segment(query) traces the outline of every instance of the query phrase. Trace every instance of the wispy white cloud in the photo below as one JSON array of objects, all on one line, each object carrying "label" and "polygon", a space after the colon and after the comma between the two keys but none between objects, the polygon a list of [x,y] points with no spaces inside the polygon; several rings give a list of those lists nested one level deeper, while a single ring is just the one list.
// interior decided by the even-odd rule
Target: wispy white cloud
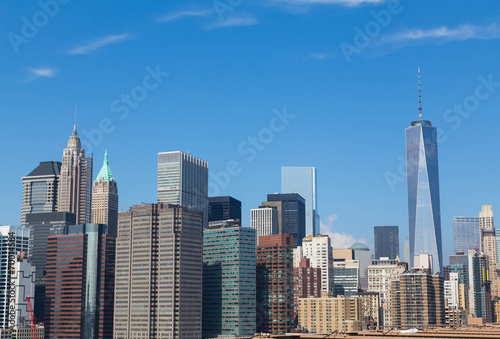
[{"label": "wispy white cloud", "polygon": [[66,53],[74,55],[84,54],[88,54],[98,49],[102,48],[111,44],[115,44],[123,41],[131,39],[130,34],[123,34],[119,35],[111,35],[96,39],[85,44],[75,46]]},{"label": "wispy white cloud", "polygon": [[363,243],[369,247],[373,247],[368,243],[368,239],[364,238],[356,238],[352,235],[344,232],[334,232],[334,227],[333,222],[339,217],[335,213],[327,217],[326,224],[322,220],[320,223],[320,233],[324,235],[330,236],[332,248],[340,249],[343,248],[349,248],[356,243]]},{"label": "wispy white cloud", "polygon": [[500,38],[500,30],[497,24],[496,23],[489,25],[479,25],[465,24],[454,28],[450,28],[446,26],[442,26],[437,28],[427,29],[412,29],[404,32],[383,36],[381,40],[382,43],[393,43],[397,44],[414,43],[437,42],[461,41],[470,39],[489,40]]},{"label": "wispy white cloud", "polygon": [[55,77],[58,71],[56,69],[45,67],[39,67],[37,68],[32,68],[28,69],[28,74],[26,78],[22,80],[18,81],[22,83],[30,82],[36,80],[40,78],[51,78]]},{"label": "wispy white cloud", "polygon": [[210,10],[194,10],[192,11],[188,10],[184,10],[186,11],[181,11],[169,13],[159,18],[158,21],[165,22],[169,22],[177,19],[189,17],[205,17],[210,15],[214,12]]},{"label": "wispy white cloud", "polygon": [[276,4],[280,3],[296,5],[336,5],[352,7],[363,5],[376,5],[381,4],[388,1],[386,0],[272,0],[270,1]]},{"label": "wispy white cloud", "polygon": [[330,58],[334,56],[336,54],[332,53],[313,53],[306,56],[306,59],[310,59],[325,60]]},{"label": "wispy white cloud", "polygon": [[257,25],[259,22],[257,18],[250,16],[246,16],[242,17],[228,17],[227,19],[223,20],[218,20],[213,22],[207,26],[207,29],[212,30],[210,29],[222,28],[231,27],[246,26],[250,26]]}]

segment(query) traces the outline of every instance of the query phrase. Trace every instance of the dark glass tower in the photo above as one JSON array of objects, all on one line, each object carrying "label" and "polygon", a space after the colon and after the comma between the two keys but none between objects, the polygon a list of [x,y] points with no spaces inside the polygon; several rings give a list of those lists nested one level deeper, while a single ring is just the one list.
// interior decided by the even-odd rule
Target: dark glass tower
[{"label": "dark glass tower", "polygon": [[396,259],[397,256],[399,256],[399,230],[398,226],[374,226],[375,252],[375,259],[379,260],[382,257],[387,257],[390,259]]},{"label": "dark glass tower", "polygon": [[267,198],[267,202],[281,202],[281,216],[279,222],[281,226],[279,228],[280,234],[288,234],[293,236],[294,246],[295,247],[302,245],[302,240],[306,235],[305,199],[299,193],[289,193],[287,194],[268,194]]},{"label": "dark glass tower", "polygon": [[217,221],[228,220],[232,219],[234,220],[239,219],[241,222],[241,201],[229,196],[220,196],[216,197],[208,197],[208,222]]},{"label": "dark glass tower", "polygon": [[[407,189],[408,197],[409,232],[410,244],[410,266],[413,267],[414,257],[424,251],[432,256],[434,272],[443,273],[442,267],[442,249],[440,203],[438,164],[437,130],[429,120],[422,120],[421,104],[419,110],[419,120],[412,122],[406,130]],[[420,71],[419,73],[419,99],[420,97]]]}]

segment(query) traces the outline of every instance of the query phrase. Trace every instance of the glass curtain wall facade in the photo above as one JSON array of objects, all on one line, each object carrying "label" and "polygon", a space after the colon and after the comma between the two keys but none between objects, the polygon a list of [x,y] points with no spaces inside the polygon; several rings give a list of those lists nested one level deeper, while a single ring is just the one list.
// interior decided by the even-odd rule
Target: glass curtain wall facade
[{"label": "glass curtain wall facade", "polygon": [[317,173],[315,167],[282,167],[281,172],[281,193],[299,193],[305,200],[306,228],[306,236],[311,234],[315,236],[320,232],[320,219],[317,208]]},{"label": "glass curtain wall facade", "polygon": [[407,182],[409,226],[410,250],[410,268],[414,263],[414,256],[424,251],[432,255],[434,272],[443,272],[440,204],[438,161],[437,129],[433,127],[431,122],[426,120],[413,121],[406,131],[406,148]]},{"label": "glass curtain wall facade", "polygon": [[459,251],[466,253],[471,249],[479,248],[480,244],[479,219],[478,217],[472,217],[455,216],[453,219],[453,229],[454,251],[456,253]]}]

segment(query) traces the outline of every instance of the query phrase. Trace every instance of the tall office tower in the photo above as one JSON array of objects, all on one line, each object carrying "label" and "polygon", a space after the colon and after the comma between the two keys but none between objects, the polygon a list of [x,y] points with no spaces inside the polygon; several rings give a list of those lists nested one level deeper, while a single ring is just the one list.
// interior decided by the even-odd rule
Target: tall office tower
[{"label": "tall office tower", "polygon": [[365,244],[359,243],[355,243],[351,248],[353,251],[353,259],[359,261],[359,286],[362,290],[366,291],[368,287],[368,266],[370,265],[373,258],[373,254]]},{"label": "tall office tower", "polygon": [[278,229],[278,211],[274,208],[262,206],[256,209],[251,209],[251,228],[256,229],[256,234],[257,244],[258,246],[260,237],[271,235],[275,235],[279,234]]},{"label": "tall office tower", "polygon": [[32,263],[36,269],[36,297],[34,301],[34,315],[38,322],[44,322],[45,310],[45,295],[46,273],[47,251],[47,241],[49,236],[64,235],[65,226],[76,224],[76,215],[68,212],[52,212],[50,213],[32,213],[26,215],[26,226],[30,231],[29,246],[28,255]]},{"label": "tall office tower", "polygon": [[479,225],[480,229],[483,229],[494,228],[494,224],[493,215],[492,205],[483,205],[482,207],[482,211],[479,212]]},{"label": "tall office tower", "polygon": [[117,183],[113,175],[109,166],[107,149],[106,148],[103,165],[93,185],[92,196],[92,223],[107,225],[107,231],[109,235],[116,236],[117,232],[118,206],[118,194]]},{"label": "tall office tower", "polygon": [[479,218],[475,217],[464,217],[459,216],[453,217],[454,251],[455,253],[459,251],[466,252],[471,249],[479,248],[480,244],[479,229]]},{"label": "tall office tower", "polygon": [[220,196],[216,197],[208,197],[208,222],[220,221],[225,220],[235,220],[239,219],[241,225],[241,201],[238,200],[230,196]]},{"label": "tall office tower", "polygon": [[11,326],[9,322],[10,296],[12,292],[10,282],[13,278],[12,266],[14,266],[19,252],[28,252],[29,233],[30,233],[29,229],[16,226],[7,226],[0,226],[0,278],[0,328],[7,328]]},{"label": "tall office tower", "polygon": [[[14,296],[15,300],[15,310],[16,308],[14,323],[14,327],[19,328],[24,328],[29,327],[30,321],[29,315],[28,296],[30,299],[30,306],[33,307],[33,300],[35,300],[35,268],[28,259],[26,252],[20,252],[17,256],[14,266],[15,292]],[[12,326],[12,322],[8,325]]]},{"label": "tall office tower", "polygon": [[460,302],[459,297],[460,299],[459,281],[459,277],[458,273],[451,273],[450,275],[450,279],[444,281],[444,296],[447,301],[449,307],[454,307],[452,308],[458,309]]},{"label": "tall office tower", "polygon": [[256,331],[256,240],[255,230],[251,228],[233,227],[222,227],[205,229],[203,235],[203,337],[210,338],[221,336],[233,337],[242,336],[253,336]]},{"label": "tall office tower", "polygon": [[290,235],[270,235],[261,237],[257,251],[257,274],[256,278],[257,290],[257,332],[276,334],[284,334],[290,331],[294,327],[293,304],[293,237]]},{"label": "tall office tower", "polygon": [[72,133],[69,139],[67,147],[63,151],[63,155],[59,181],[57,202],[58,206],[57,211],[74,213],[79,224],[87,223],[91,221],[92,176],[93,162],[93,157],[85,158],[85,151],[81,147],[81,142],[76,129],[76,124]]},{"label": "tall office tower", "polygon": [[477,250],[468,250],[468,257],[469,281],[469,315],[474,318],[485,318],[485,322],[492,322],[491,286],[491,282],[489,278],[490,272],[488,264],[487,256],[483,254],[479,254]]},{"label": "tall office tower", "polygon": [[419,73],[419,120],[413,121],[406,130],[406,155],[408,204],[410,251],[410,267],[413,267],[413,257],[424,251],[432,255],[434,272],[442,272],[442,248],[440,202],[438,159],[437,129],[433,127],[431,121],[422,120],[422,110],[420,100],[420,70]]},{"label": "tall office tower", "polygon": [[444,285],[442,276],[436,275],[432,275],[424,270],[413,270],[401,274],[391,282],[392,310],[392,327],[405,329],[429,325],[440,325],[445,323]]},{"label": "tall office tower", "polygon": [[157,202],[184,206],[203,213],[203,227],[208,228],[208,163],[187,153],[177,151],[173,152],[168,152],[158,153],[158,169]]},{"label": "tall office tower", "polygon": [[355,297],[350,297],[340,296],[334,297],[324,292],[321,297],[299,298],[299,312],[298,321],[300,326],[307,329],[311,329],[315,333],[326,333],[341,332],[362,331],[362,323],[360,316],[361,311],[359,306],[359,298]]},{"label": "tall office tower", "polygon": [[409,243],[410,243],[409,237],[408,236],[404,242],[404,261],[410,264],[410,247]]},{"label": "tall office tower", "polygon": [[116,238],[107,234],[106,224],[83,224],[68,226],[65,230],[64,235],[52,236],[48,238],[45,321],[47,337],[52,338],[96,338],[103,339],[112,337],[113,303],[115,256],[115,246]]},{"label": "tall office tower", "polygon": [[[294,242],[294,247],[301,246],[302,240],[306,235],[305,200],[299,193],[289,193],[287,194],[268,194],[267,199],[267,203],[281,203],[281,208],[277,210],[282,213],[280,217],[278,214],[279,220],[279,234],[289,234],[293,236]],[[264,202],[260,205],[266,206],[266,202]]]},{"label": "tall office tower", "polygon": [[46,162],[42,162],[31,172],[27,176],[22,178],[23,188],[23,198],[21,212],[21,225],[23,228],[26,224],[26,214],[30,213],[51,212],[57,212],[57,199],[58,185],[61,166],[61,162],[47,161]]},{"label": "tall office tower", "polygon": [[355,260],[335,259],[333,264],[334,286],[334,293],[336,296],[343,295],[347,297],[355,297],[359,289],[359,261]]},{"label": "tall office tower", "polygon": [[303,239],[302,246],[303,257],[311,259],[310,260],[311,267],[316,268],[321,268],[321,284],[322,292],[328,293],[329,292],[334,292],[334,274],[332,250],[330,239],[327,235],[316,235],[318,236],[309,235]]},{"label": "tall office tower", "polygon": [[299,193],[305,200],[306,235],[317,235],[320,230],[320,217],[317,208],[317,176],[315,167],[282,167],[281,174],[281,193]]},{"label": "tall office tower", "polygon": [[372,292],[376,292],[380,294],[380,300],[382,311],[380,324],[387,326],[392,326],[392,316],[391,293],[391,280],[395,278],[400,274],[408,270],[408,263],[399,261],[399,258],[392,260],[388,258],[382,258],[378,260],[372,260],[371,264],[368,268],[368,291]]},{"label": "tall office tower", "polygon": [[382,257],[387,257],[390,259],[396,259],[397,256],[399,256],[399,230],[398,226],[375,226],[374,229],[375,251],[375,259],[379,259]]},{"label": "tall office tower", "polygon": [[302,258],[299,264],[299,267],[294,267],[293,298],[294,296],[294,317],[297,318],[298,312],[299,298],[307,298],[310,296],[317,297],[321,296],[321,268],[312,268],[310,264],[310,259],[306,258]]},{"label": "tall office tower", "polygon": [[116,269],[114,322],[113,339],[130,338],[202,338],[202,285],[203,258],[202,241],[203,213],[176,205],[159,203],[132,206],[128,212],[120,212],[118,218],[118,234],[116,248]]}]

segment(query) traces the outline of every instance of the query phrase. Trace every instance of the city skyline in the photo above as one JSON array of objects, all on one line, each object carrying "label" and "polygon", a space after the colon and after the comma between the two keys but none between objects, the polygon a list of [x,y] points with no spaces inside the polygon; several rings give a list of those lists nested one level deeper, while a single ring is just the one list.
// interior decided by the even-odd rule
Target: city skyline
[{"label": "city skyline", "polygon": [[[9,194],[0,196],[2,223],[18,225],[21,196],[20,178],[31,172],[40,161],[58,161],[74,120],[73,111],[77,104],[79,134],[85,137],[87,156],[93,153],[99,160],[107,145],[113,157],[113,172],[120,180],[120,211],[143,201],[155,202],[156,153],[173,150],[190,151],[199,158],[209,161],[212,177],[225,171],[232,160],[239,162],[238,175],[220,176],[219,195],[230,195],[241,200],[245,226],[249,226],[248,211],[259,204],[265,194],[280,192],[280,166],[315,166],[318,172],[318,206],[324,226],[320,233],[340,233],[334,241],[355,243],[366,234],[365,242],[372,246],[371,225],[400,225],[400,241],[407,237],[406,189],[400,168],[404,150],[402,130],[413,117],[417,106],[415,75],[417,67],[421,67],[424,81],[423,98],[427,116],[441,131],[440,155],[443,234],[452,232],[452,217],[456,215],[476,215],[478,207],[484,204],[498,205],[498,199],[492,188],[500,184],[493,170],[500,159],[474,144],[497,146],[494,127],[499,103],[496,32],[486,37],[484,31],[495,22],[488,10],[492,3],[488,1],[478,5],[464,2],[460,9],[433,3],[433,13],[428,13],[425,2],[403,4],[403,10],[392,16],[389,26],[381,28],[377,41],[419,29],[426,33],[444,25],[449,35],[441,40],[431,37],[406,41],[396,48],[388,44],[371,44],[352,56],[348,64],[339,46],[342,42],[353,44],[357,27],[363,30],[367,23],[377,21],[369,12],[387,10],[388,3],[348,7],[340,5],[304,5],[301,11],[288,11],[279,6],[265,9],[255,4],[241,4],[231,14],[258,18],[256,25],[205,29],[205,23],[222,23],[214,12],[204,17],[184,17],[160,22],[155,16],[177,13],[184,9],[180,4],[156,4],[147,9],[124,4],[107,4],[119,13],[117,26],[98,26],[78,15],[80,6],[60,6],[60,12],[16,53],[5,37],[6,63],[1,66],[6,81],[0,85],[9,95],[0,106],[4,118],[1,133],[8,142],[1,146],[9,165],[2,169],[1,184]],[[162,74],[169,73],[135,108],[118,112],[110,111],[111,103],[141,84],[143,77],[158,70]],[[264,149],[249,148],[247,136],[256,136],[276,115],[275,108],[283,118],[286,105],[287,122]],[[5,4],[6,32],[21,33],[23,15],[30,19],[41,8],[34,6]],[[115,44],[78,54],[65,53],[109,35],[122,38]],[[296,18],[304,19],[311,29],[303,34],[294,34],[293,44],[282,38],[288,31],[278,26],[287,26],[294,32],[302,31]],[[475,33],[459,42],[450,32],[460,32],[465,26]],[[455,166],[463,155],[484,159],[481,165],[471,162]],[[453,252],[453,244],[443,242],[444,258]],[[99,12],[92,20],[106,22],[109,14]],[[482,85],[480,92],[479,107],[473,106],[476,88]],[[144,26],[136,18],[148,18],[154,23]],[[454,108],[455,104],[468,107],[462,115]],[[31,80],[32,69],[46,75]],[[243,150],[255,151],[245,154],[238,153],[238,147],[244,142]],[[198,63],[199,55],[208,55],[203,64]],[[187,37],[194,43],[183,47]],[[199,95],[199,100],[191,100],[192,93]]]}]

